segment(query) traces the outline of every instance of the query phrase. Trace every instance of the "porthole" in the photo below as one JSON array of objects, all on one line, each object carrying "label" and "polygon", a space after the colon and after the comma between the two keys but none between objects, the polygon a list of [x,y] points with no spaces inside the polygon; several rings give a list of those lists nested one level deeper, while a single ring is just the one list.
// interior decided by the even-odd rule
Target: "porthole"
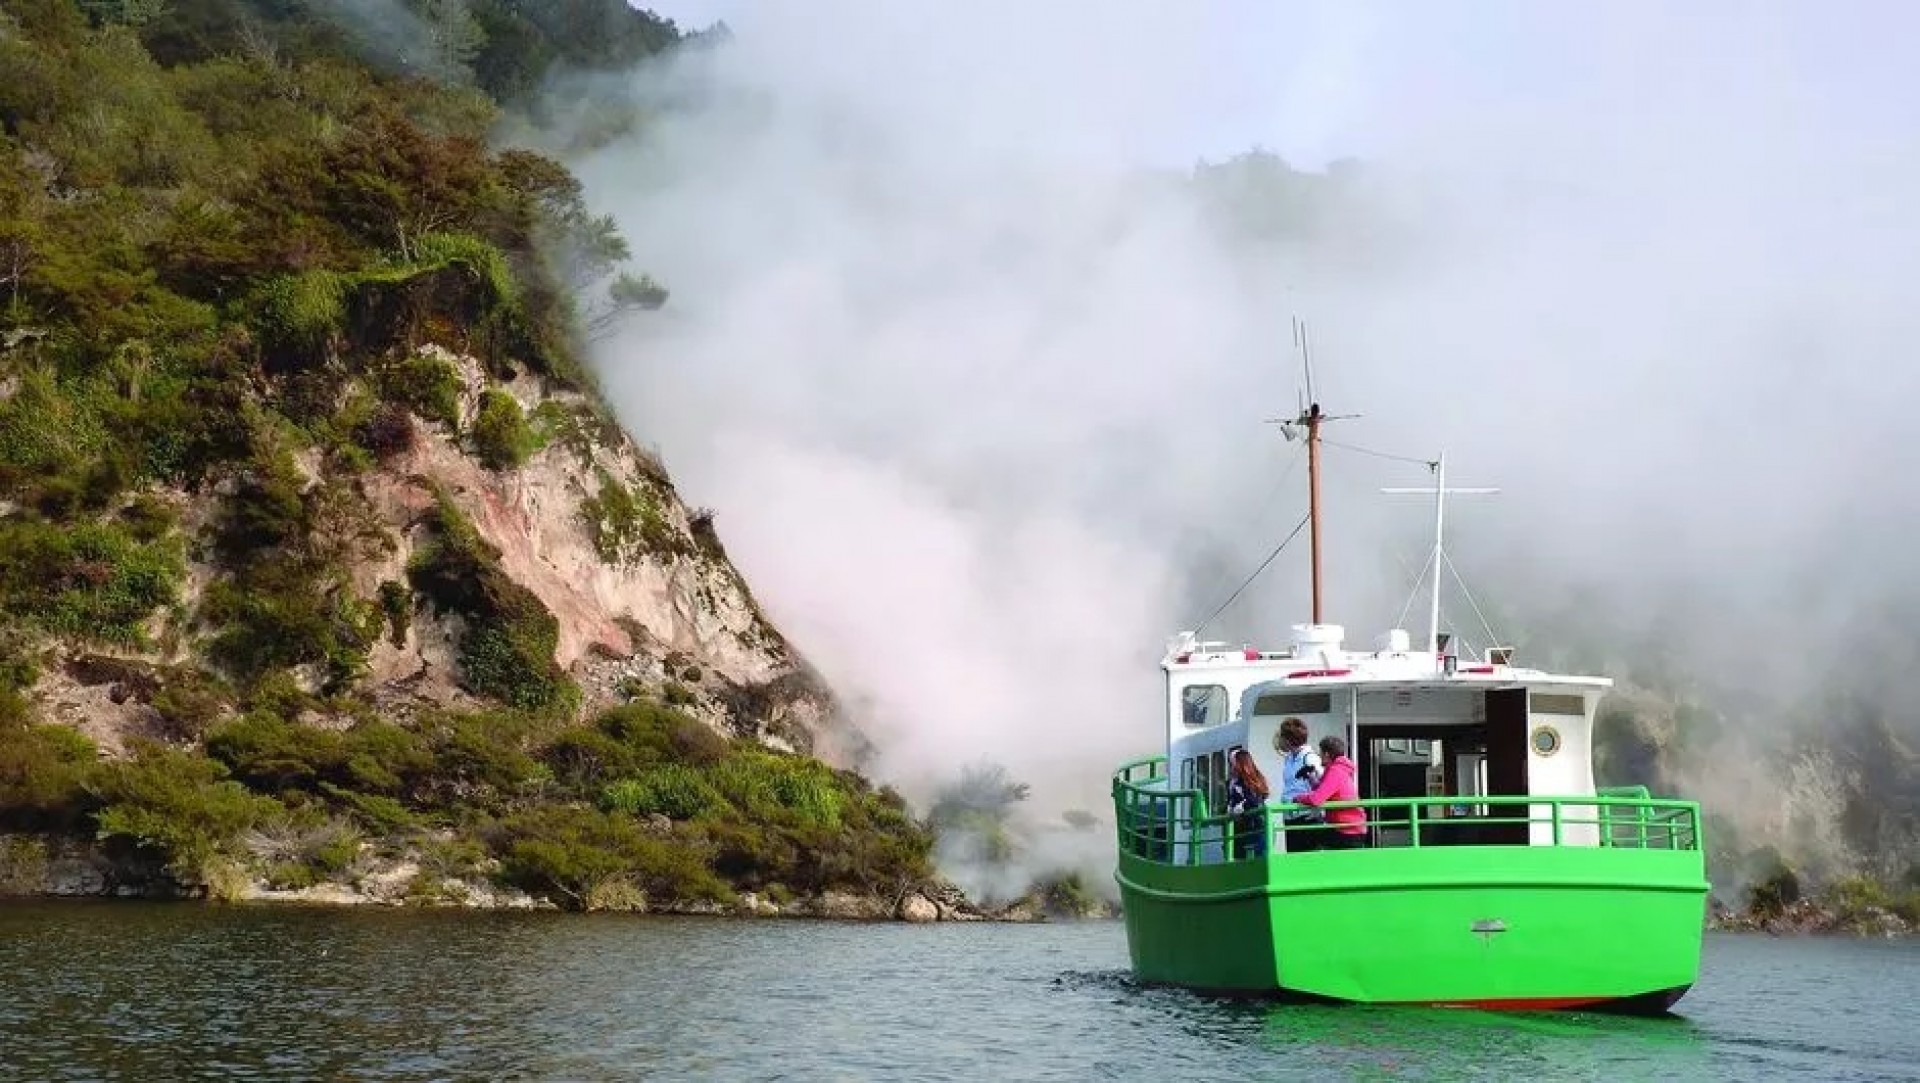
[{"label": "porthole", "polygon": [[1538,755],[1543,757],[1550,756],[1557,752],[1561,745],[1561,738],[1556,729],[1550,725],[1540,725],[1533,730],[1531,736],[1531,745],[1534,752]]}]

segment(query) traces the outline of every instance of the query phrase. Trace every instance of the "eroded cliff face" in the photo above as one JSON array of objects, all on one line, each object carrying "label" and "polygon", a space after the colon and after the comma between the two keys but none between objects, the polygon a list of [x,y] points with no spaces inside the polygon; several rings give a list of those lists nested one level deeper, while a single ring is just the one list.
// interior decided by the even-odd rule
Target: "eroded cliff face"
[{"label": "eroded cliff face", "polygon": [[1597,728],[1600,774],[1606,782],[1636,782],[1702,802],[1715,898],[1728,907],[1747,906],[1754,887],[1785,874],[1814,890],[1862,876],[1896,888],[1920,888],[1920,796],[1910,781],[1920,773],[1920,749],[1868,701],[1833,705],[1812,689],[1807,703],[1794,708],[1733,710],[1627,683],[1604,700]]},{"label": "eroded cliff face", "polygon": [[[353,686],[381,715],[400,722],[433,709],[480,710],[490,705],[463,670],[459,646],[471,621],[410,589],[397,607],[382,591],[397,595],[432,538],[431,515],[443,499],[470,523],[508,581],[526,589],[555,620],[551,660],[580,690],[570,713],[584,717],[644,694],[663,699],[729,734],[848,766],[864,742],[839,716],[829,691],[759,608],[722,546],[710,515],[687,508],[661,465],[577,392],[545,389],[531,376],[495,383],[476,360],[428,343],[414,351],[415,359],[459,373],[458,415],[448,425],[408,414],[397,451],[357,474],[344,476],[313,447],[294,454],[306,500],[334,499],[340,514],[319,516],[342,571],[339,588],[384,617]],[[198,494],[169,489],[156,495],[177,513],[189,556],[180,601],[149,622],[154,649],[129,652],[61,642],[28,695],[44,720],[72,725],[110,755],[123,754],[130,736],[183,737],[155,701],[155,693],[205,660],[208,630],[198,617],[210,585],[223,578],[211,544],[239,478],[227,478]],[[536,425],[542,445],[512,469],[489,469],[464,444],[487,394],[507,394]],[[202,731],[238,708],[211,691],[214,703],[192,726]],[[303,689],[318,691],[326,680],[320,665],[295,668]],[[324,726],[347,721],[310,708],[302,721]]]}]

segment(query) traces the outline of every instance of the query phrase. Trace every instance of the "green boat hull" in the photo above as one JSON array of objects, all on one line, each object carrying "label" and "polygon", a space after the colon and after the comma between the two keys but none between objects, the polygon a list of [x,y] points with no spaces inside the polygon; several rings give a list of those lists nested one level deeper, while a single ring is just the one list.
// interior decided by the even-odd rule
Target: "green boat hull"
[{"label": "green boat hull", "polygon": [[1567,846],[1479,845],[1305,852],[1215,864],[1177,865],[1148,860],[1122,850],[1117,871],[1133,968],[1139,980],[1223,994],[1296,996],[1358,1003],[1452,1005],[1494,1008],[1585,1008],[1657,1012],[1669,1008],[1697,980],[1708,890],[1700,851]]}]

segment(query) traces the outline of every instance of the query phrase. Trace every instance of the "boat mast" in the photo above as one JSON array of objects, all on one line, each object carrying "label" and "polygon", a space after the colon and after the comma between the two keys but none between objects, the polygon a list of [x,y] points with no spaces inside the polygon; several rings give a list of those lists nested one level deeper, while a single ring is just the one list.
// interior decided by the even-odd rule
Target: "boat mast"
[{"label": "boat mast", "polygon": [[1445,455],[1443,451],[1433,464],[1436,477],[1435,489],[1433,566],[1433,579],[1431,593],[1429,623],[1429,651],[1437,655],[1439,650],[1438,642],[1440,618],[1441,569],[1443,557],[1444,504],[1446,491],[1445,478]]},{"label": "boat mast", "polygon": [[1310,340],[1305,321],[1296,316],[1293,321],[1295,345],[1301,356],[1306,400],[1295,419],[1280,422],[1284,436],[1291,441],[1295,425],[1304,428],[1306,435],[1309,482],[1309,513],[1311,588],[1311,623],[1319,626],[1323,620],[1322,562],[1322,527],[1320,475],[1321,425],[1325,421],[1346,419],[1350,414],[1337,417],[1322,412],[1314,388]]},{"label": "boat mast", "polygon": [[1301,422],[1306,426],[1309,482],[1309,515],[1311,582],[1311,622],[1315,625],[1322,624],[1321,523],[1320,490],[1320,426],[1323,416],[1319,403],[1313,403],[1301,416]]},{"label": "boat mast", "polygon": [[1429,565],[1432,576],[1430,605],[1428,651],[1439,656],[1439,618],[1441,583],[1445,563],[1444,548],[1444,506],[1446,496],[1452,494],[1496,494],[1501,491],[1496,487],[1466,487],[1448,488],[1446,484],[1445,455],[1444,452],[1428,465],[1435,475],[1435,483],[1432,489],[1404,487],[1381,488],[1380,492],[1391,494],[1422,494],[1431,493],[1434,497],[1434,538]]}]

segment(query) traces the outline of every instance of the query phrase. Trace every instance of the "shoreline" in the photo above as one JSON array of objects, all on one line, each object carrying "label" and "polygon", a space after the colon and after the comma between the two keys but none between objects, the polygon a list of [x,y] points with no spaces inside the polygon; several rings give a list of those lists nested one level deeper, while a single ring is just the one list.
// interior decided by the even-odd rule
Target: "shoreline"
[{"label": "shoreline", "polygon": [[[35,892],[0,891],[0,906],[42,903],[174,903],[233,909],[303,909],[460,912],[476,913],[625,914],[634,916],[747,920],[826,921],[865,924],[984,924],[1015,925],[1114,922],[1124,920],[1116,905],[1085,914],[1043,909],[1025,899],[1001,908],[968,907],[965,911],[936,908],[935,917],[908,917],[908,900],[925,895],[911,891],[897,904],[879,897],[832,893],[779,906],[749,891],[735,903],[685,903],[570,909],[516,892],[491,889],[505,898],[495,902],[378,898],[337,883],[293,890],[258,889],[233,898],[210,897],[205,891]],[[1786,938],[1900,939],[1920,935],[1920,926],[1893,915],[1851,915],[1829,908],[1809,907],[1795,913],[1766,917],[1742,914],[1714,915],[1703,925],[1703,932]]]},{"label": "shoreline", "polygon": [[1018,925],[1121,921],[1116,907],[1109,912],[1069,913],[1016,903],[1000,909],[972,908],[958,912],[936,909],[934,917],[922,916],[906,905],[892,905],[878,896],[831,895],[794,901],[784,906],[772,904],[754,893],[742,893],[739,903],[676,903],[569,909],[547,900],[527,897],[492,903],[371,898],[340,885],[323,885],[312,888],[288,890],[263,889],[232,898],[213,897],[202,891],[133,891],[106,893],[43,892],[0,892],[0,906],[71,903],[100,905],[154,903],[194,905],[212,909],[285,909],[462,912],[475,914],[542,913],[557,915],[623,914],[640,917],[713,918],[725,920],[822,921],[867,924],[979,924]]},{"label": "shoreline", "polygon": [[[217,896],[203,889],[122,885],[112,890],[63,890],[48,884],[41,890],[18,890],[18,885],[0,884],[0,905],[73,902],[77,903],[160,902],[196,904],[213,908],[286,908],[404,910],[477,913],[627,914],[637,916],[698,917],[738,920],[834,921],[867,924],[991,924],[1012,925],[1122,921],[1124,916],[1115,903],[1079,911],[1044,906],[1030,895],[1001,906],[980,906],[964,900],[957,905],[933,896],[959,893],[950,887],[910,889],[893,898],[837,892],[776,903],[757,892],[742,892],[733,903],[675,901],[656,904],[631,895],[612,905],[569,908],[516,890],[462,881],[466,891],[433,897],[376,892],[337,881],[298,889],[275,889],[256,883],[231,896]],[[1920,924],[1875,906],[1858,912],[1803,901],[1774,914],[1722,911],[1708,915],[1703,932],[1787,938],[1903,939],[1920,936]]]},{"label": "shoreline", "polygon": [[1920,936],[1920,921],[1910,920],[1886,907],[1875,905],[1848,907],[1817,900],[1804,899],[1775,910],[1719,911],[1709,915],[1706,926],[1709,931],[1751,933],[1777,937],[1792,936],[1829,936],[1894,939]]},{"label": "shoreline", "polygon": [[[923,924],[983,922],[1005,924],[1117,920],[1123,917],[1119,904],[1078,889],[1062,893],[1037,884],[1015,899],[982,904],[939,876],[904,882],[886,891],[833,890],[801,896],[776,885],[764,890],[731,889],[724,899],[653,898],[628,880],[609,879],[576,896],[552,898],[495,882],[490,864],[452,869],[422,859],[420,853],[362,853],[338,875],[304,884],[276,883],[259,868],[228,861],[211,868],[203,883],[182,883],[155,860],[111,851],[94,840],[34,834],[0,834],[0,902],[81,900],[184,901],[220,906],[362,907],[490,912],[540,911]],[[1886,899],[1836,891],[1785,903],[1736,909],[1710,901],[1703,923],[1703,931],[1788,936],[1835,936],[1890,939],[1920,936],[1920,921]]]},{"label": "shoreline", "polygon": [[830,891],[800,896],[776,886],[771,891],[733,890],[731,899],[650,899],[645,891],[622,879],[601,883],[581,897],[558,900],[494,882],[483,872],[452,873],[425,868],[414,856],[362,855],[350,875],[297,886],[279,886],[238,863],[226,864],[201,884],[183,884],[156,862],[107,854],[98,844],[46,836],[0,835],[0,901],[177,901],[219,906],[288,906],[505,912],[618,913],[770,919],[830,920],[919,924],[984,922],[1014,924],[1117,918],[1118,905],[1091,898],[1061,900],[1037,886],[1010,902],[978,904],[955,885],[937,877],[883,892]]}]

